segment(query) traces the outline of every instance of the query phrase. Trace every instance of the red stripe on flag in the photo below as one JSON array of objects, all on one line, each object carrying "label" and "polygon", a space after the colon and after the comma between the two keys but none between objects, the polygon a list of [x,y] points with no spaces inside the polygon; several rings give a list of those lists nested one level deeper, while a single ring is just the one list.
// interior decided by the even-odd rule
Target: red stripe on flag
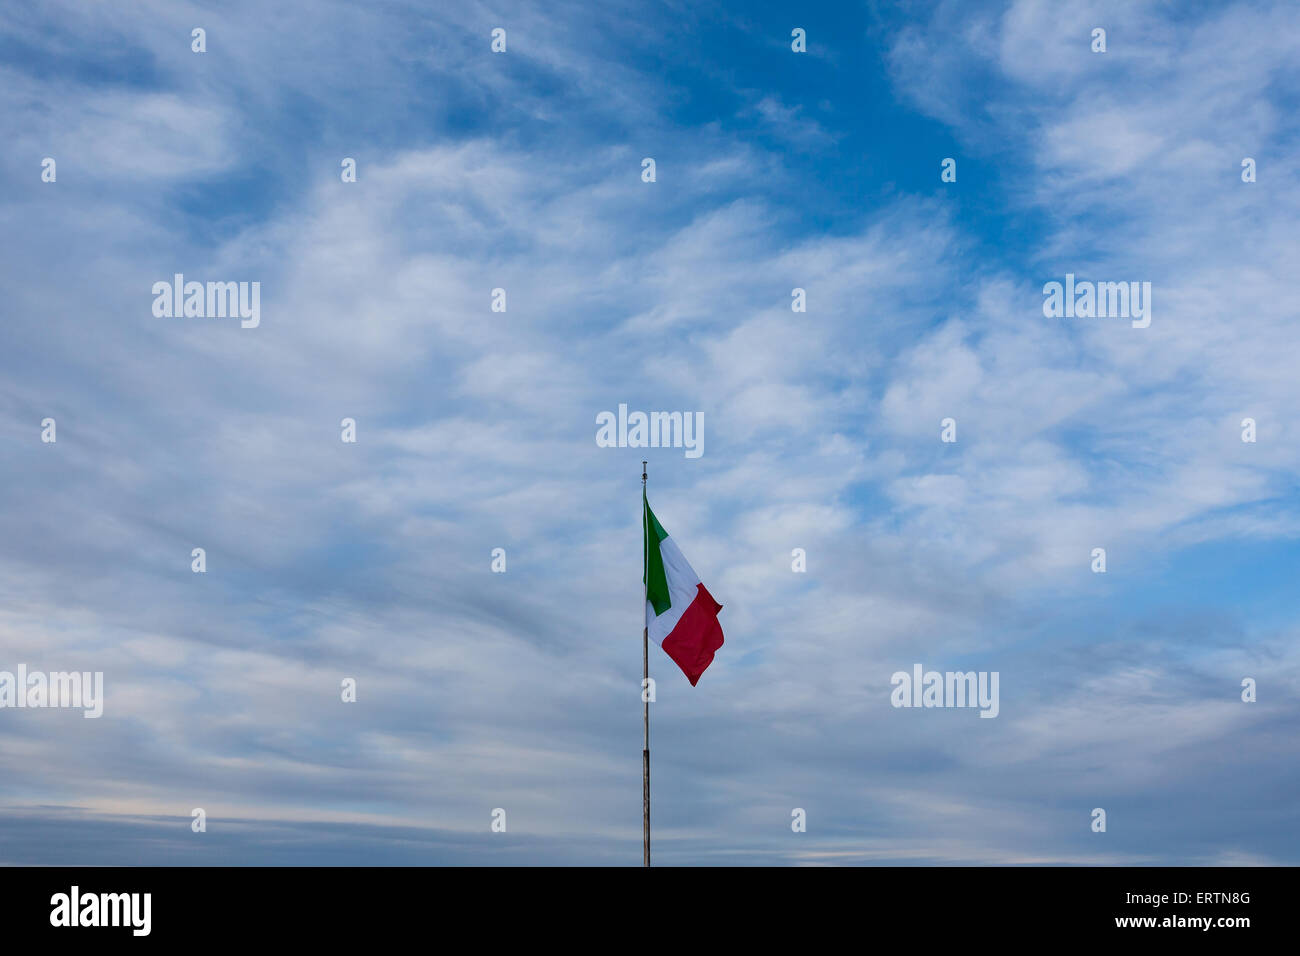
[{"label": "red stripe on flag", "polygon": [[693,687],[713,660],[715,651],[724,644],[723,633],[716,616],[723,607],[715,601],[701,582],[697,587],[697,594],[674,628],[662,641],[662,649],[679,665]]}]

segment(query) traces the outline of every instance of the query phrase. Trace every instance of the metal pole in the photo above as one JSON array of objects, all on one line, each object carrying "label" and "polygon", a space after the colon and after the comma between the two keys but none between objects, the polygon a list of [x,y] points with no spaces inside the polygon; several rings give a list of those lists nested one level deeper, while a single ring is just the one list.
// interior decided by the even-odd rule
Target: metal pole
[{"label": "metal pole", "polygon": [[643,751],[643,867],[650,867],[650,793],[649,770],[650,766],[649,745],[648,652],[648,560],[650,541],[650,531],[646,500],[647,461],[643,461],[643,532],[644,552],[643,573],[645,589],[643,600],[643,680],[642,688],[644,736]]}]

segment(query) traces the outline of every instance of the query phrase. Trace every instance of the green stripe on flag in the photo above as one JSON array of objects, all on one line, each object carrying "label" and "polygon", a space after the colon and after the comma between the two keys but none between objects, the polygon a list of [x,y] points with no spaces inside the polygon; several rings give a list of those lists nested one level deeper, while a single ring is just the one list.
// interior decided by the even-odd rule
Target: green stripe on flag
[{"label": "green stripe on flag", "polygon": [[657,617],[671,607],[671,602],[659,544],[668,535],[654,515],[643,492],[643,545],[645,549],[645,567],[643,571],[643,582],[646,586],[647,601],[651,604]]}]

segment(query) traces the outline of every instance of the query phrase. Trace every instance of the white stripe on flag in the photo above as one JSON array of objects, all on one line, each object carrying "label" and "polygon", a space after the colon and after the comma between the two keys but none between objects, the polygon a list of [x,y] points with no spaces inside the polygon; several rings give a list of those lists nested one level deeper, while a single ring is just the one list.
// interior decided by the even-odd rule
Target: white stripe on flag
[{"label": "white stripe on flag", "polygon": [[656,617],[654,609],[647,601],[647,615],[649,622],[649,637],[660,645],[676,626],[681,617],[697,596],[701,580],[680,551],[670,536],[659,542],[672,607]]}]

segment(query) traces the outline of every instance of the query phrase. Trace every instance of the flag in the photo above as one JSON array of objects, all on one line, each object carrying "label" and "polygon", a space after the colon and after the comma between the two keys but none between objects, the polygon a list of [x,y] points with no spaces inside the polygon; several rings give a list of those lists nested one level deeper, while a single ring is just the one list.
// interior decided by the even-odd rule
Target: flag
[{"label": "flag", "polygon": [[724,637],[716,615],[723,608],[714,599],[653,513],[643,492],[643,515],[645,567],[643,577],[647,595],[646,618],[649,638],[659,644],[681,669],[693,687],[712,661],[716,650],[723,645]]}]

